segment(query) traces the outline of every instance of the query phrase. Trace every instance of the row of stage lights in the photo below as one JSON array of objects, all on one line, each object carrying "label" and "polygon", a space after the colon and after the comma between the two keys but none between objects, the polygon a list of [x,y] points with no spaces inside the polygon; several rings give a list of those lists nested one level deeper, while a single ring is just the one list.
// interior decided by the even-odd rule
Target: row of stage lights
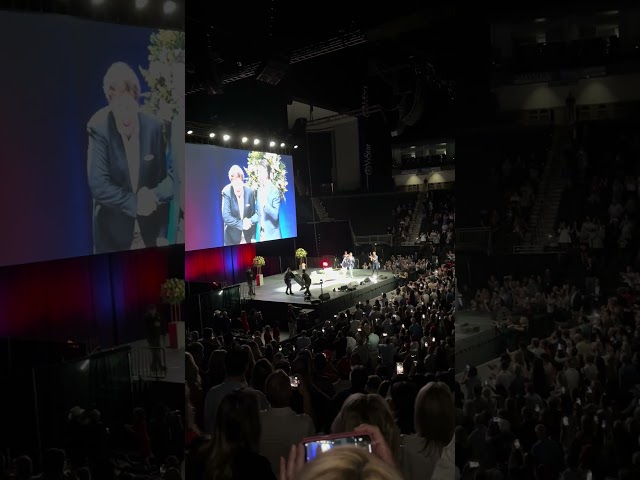
[{"label": "row of stage lights", "polygon": [[[224,134],[222,137],[223,141],[226,142],[230,141],[232,137],[228,134]],[[259,146],[261,143],[261,139],[256,138],[252,141],[254,146]],[[269,147],[274,148],[277,146],[277,142],[274,140],[269,141]],[[241,138],[241,143],[245,144],[249,142],[249,138],[245,136]],[[216,138],[216,134],[212,132],[213,133],[209,133],[209,138],[213,139]],[[190,129],[185,132],[189,135],[193,135],[194,131]],[[283,142],[280,143],[280,148],[285,148],[286,144]],[[292,147],[295,149],[299,148],[297,144]]]},{"label": "row of stage lights", "polygon": [[[163,5],[163,12],[167,15],[171,15],[178,10],[178,6],[176,2],[172,0],[166,0]],[[150,0],[133,0],[137,10],[142,10],[146,9],[151,2]],[[96,7],[102,6],[107,3],[107,0],[90,0],[91,4]]]}]

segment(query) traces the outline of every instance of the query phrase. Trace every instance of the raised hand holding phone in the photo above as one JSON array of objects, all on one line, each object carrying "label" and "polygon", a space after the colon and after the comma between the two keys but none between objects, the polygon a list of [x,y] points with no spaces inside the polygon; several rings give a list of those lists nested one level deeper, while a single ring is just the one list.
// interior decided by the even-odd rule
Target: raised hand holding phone
[{"label": "raised hand holding phone", "polygon": [[365,424],[356,427],[354,431],[370,437],[371,441],[372,452],[385,462],[395,466],[396,463],[391,451],[378,427],[376,426]]},{"label": "raised hand holding phone", "polygon": [[303,444],[296,445],[292,445],[288,459],[280,456],[280,480],[296,480],[299,476],[305,466],[305,449]]}]

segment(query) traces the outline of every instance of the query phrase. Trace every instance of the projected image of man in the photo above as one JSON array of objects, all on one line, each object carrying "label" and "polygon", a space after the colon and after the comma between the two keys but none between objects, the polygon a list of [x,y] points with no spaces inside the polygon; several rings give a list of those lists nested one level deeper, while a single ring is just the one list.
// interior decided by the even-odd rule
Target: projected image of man
[{"label": "projected image of man", "polygon": [[279,189],[275,186],[271,180],[270,166],[262,164],[257,169],[259,184],[257,192],[257,206],[259,218],[259,222],[258,241],[264,241],[281,239],[279,214],[281,198]]},{"label": "projected image of man", "polygon": [[160,119],[140,111],[138,101],[141,91],[139,79],[133,70],[125,63],[119,62],[111,65],[105,75],[103,87],[109,105],[99,111],[88,121],[88,180],[93,199],[94,253],[101,253],[166,245],[169,217],[168,203],[173,198],[173,173],[171,165],[167,165],[165,125]]},{"label": "projected image of man", "polygon": [[237,165],[233,165],[228,172],[228,177],[230,182],[222,191],[222,214],[224,225],[224,245],[227,246],[255,242],[256,225],[258,218],[256,211],[255,195],[252,189],[244,184],[245,177],[242,168]]}]

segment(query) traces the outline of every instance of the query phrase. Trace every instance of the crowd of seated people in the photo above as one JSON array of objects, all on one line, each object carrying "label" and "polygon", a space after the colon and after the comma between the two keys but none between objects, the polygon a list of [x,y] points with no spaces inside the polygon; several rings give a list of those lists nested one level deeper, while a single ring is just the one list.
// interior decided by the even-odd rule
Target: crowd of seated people
[{"label": "crowd of seated people", "polygon": [[[501,282],[493,275],[470,303],[473,310],[489,312],[502,319],[513,329],[520,329],[519,341],[497,360],[478,367],[469,366],[461,379],[461,387],[456,396],[458,410],[457,445],[457,464],[470,479],[479,475],[521,479],[557,478],[568,479],[638,478],[640,474],[640,377],[638,353],[640,349],[640,252],[636,238],[623,247],[614,241],[597,254],[598,246],[589,241],[588,231],[577,235],[576,255],[562,255],[569,260],[560,278],[550,270],[525,278],[504,277]],[[525,332],[539,320],[531,320],[537,316],[546,318],[545,328],[533,337]],[[613,199],[623,191],[620,181],[617,188],[607,189]],[[601,209],[600,215],[620,212],[618,207]],[[578,272],[571,283],[565,278],[574,270]],[[616,223],[615,216],[608,215],[606,223]],[[599,262],[591,261],[594,256],[603,258]],[[598,214],[594,211],[588,211],[592,218]],[[629,184],[626,192],[634,192]],[[605,205],[616,204],[607,200]]]},{"label": "crowd of seated people", "polygon": [[56,448],[46,448],[40,465],[36,464],[29,455],[22,455],[9,459],[0,456],[0,480],[131,480],[135,478],[141,480],[182,480],[182,462],[184,455],[184,428],[181,413],[170,412],[166,406],[159,403],[148,411],[142,408],[133,409],[131,424],[120,423],[108,426],[102,422],[100,412],[96,409],[86,410],[78,406],[71,408],[67,418],[63,444]]},{"label": "crowd of seated people", "polygon": [[487,287],[478,289],[469,306],[471,311],[491,313],[494,318],[504,316],[504,313],[528,317],[538,314],[545,314],[551,316],[554,320],[602,305],[604,292],[597,277],[591,282],[584,281],[591,288],[587,290],[565,282],[559,282],[555,280],[551,270],[547,269],[543,275],[533,275],[528,277],[516,278],[508,275],[499,281],[494,274],[489,278]]},{"label": "crowd of seated people", "polygon": [[455,206],[453,194],[445,193],[438,195],[439,192],[434,192],[434,194],[425,200],[424,215],[421,232],[415,242],[422,245],[431,244],[437,248],[441,245],[451,246],[454,242],[455,220]]},{"label": "crowd of seated people", "polygon": [[518,245],[523,241],[526,235],[530,215],[548,154],[547,150],[537,150],[505,156],[500,166],[492,169],[486,194],[486,205],[498,205],[500,207],[482,210],[481,219],[482,226],[491,227],[504,243],[510,245]]},{"label": "crowd of seated people", "polygon": [[474,478],[535,479],[591,479],[617,478],[622,480],[640,477],[640,374],[639,367],[640,335],[639,274],[631,268],[622,275],[619,287],[603,303],[594,303],[577,316],[565,311],[548,337],[520,343],[514,351],[508,351],[492,364],[479,368],[468,366],[456,395],[458,411],[456,435],[456,463],[463,472],[463,478]]},{"label": "crowd of seated people", "polygon": [[408,239],[413,215],[413,210],[415,207],[415,202],[413,203],[398,203],[392,210],[392,215],[394,219],[394,224],[387,229],[387,233],[393,235],[394,242],[402,243]]},{"label": "crowd of seated people", "polygon": [[[636,156],[626,150],[616,153],[610,150],[610,146],[600,148],[597,143],[591,149],[586,146],[577,147],[569,152],[568,169],[575,172],[568,180],[568,184],[563,201],[555,242],[566,250],[589,247],[599,257],[603,251],[625,251],[638,236],[637,220],[638,212],[638,198],[640,190],[640,170],[637,164]],[[611,143],[608,136],[605,143]]]},{"label": "crowd of seated people", "polygon": [[[252,337],[231,332],[218,336],[208,334],[209,349],[187,346],[186,360],[188,479],[277,478],[297,479],[330,478],[448,479],[454,476],[454,453],[453,365],[454,325],[453,266],[428,269],[414,280],[379,298],[370,300],[280,343],[265,328]],[[302,439],[316,435],[354,432],[370,436],[374,443],[373,455],[346,448],[337,449],[306,464],[299,446]],[[377,477],[362,477],[362,468],[376,473]],[[327,478],[329,465],[334,472]]]}]

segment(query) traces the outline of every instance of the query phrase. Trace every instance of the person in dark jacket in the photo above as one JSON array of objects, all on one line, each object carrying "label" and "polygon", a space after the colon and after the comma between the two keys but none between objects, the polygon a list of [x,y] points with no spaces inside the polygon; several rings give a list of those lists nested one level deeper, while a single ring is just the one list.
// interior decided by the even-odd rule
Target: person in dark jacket
[{"label": "person in dark jacket", "polygon": [[249,290],[249,295],[251,296],[255,296],[254,277],[254,275],[250,267],[246,271],[246,280]]},{"label": "person in dark jacket", "polygon": [[311,279],[309,275],[306,271],[307,270],[303,270],[302,279],[303,277],[303,282],[305,286],[305,291],[304,293],[305,297],[311,297],[311,294],[309,289],[311,285]]},{"label": "person in dark jacket", "polygon": [[286,286],[286,292],[284,292],[288,295],[293,295],[292,287],[291,286],[294,275],[290,268],[287,268],[287,271],[285,272],[284,279]]}]

